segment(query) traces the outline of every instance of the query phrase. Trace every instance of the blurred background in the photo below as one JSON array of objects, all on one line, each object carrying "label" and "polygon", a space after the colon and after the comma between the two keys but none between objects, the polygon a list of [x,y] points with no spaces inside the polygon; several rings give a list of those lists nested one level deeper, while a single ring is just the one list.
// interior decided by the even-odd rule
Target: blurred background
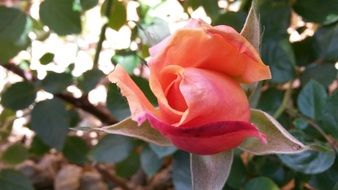
[{"label": "blurred background", "polygon": [[[163,189],[190,190],[189,154],[170,147],[165,148],[127,137],[101,134],[91,131],[71,130],[75,128],[99,127],[116,123],[130,115],[128,105],[116,86],[108,82],[106,75],[112,71],[117,63],[124,67],[152,102],[157,102],[149,89],[147,79],[148,71],[145,63],[149,57],[148,48],[155,44],[180,27],[190,18],[199,18],[212,25],[227,24],[240,32],[251,4],[251,0],[57,0],[0,0],[0,186],[1,190],[55,190]],[[256,9],[260,19],[262,40],[260,52],[264,61],[272,70],[272,80],[261,82],[254,93],[248,90],[251,106],[261,109],[271,114],[288,130],[300,140],[317,150],[294,155],[255,156],[237,149],[233,166],[225,189],[270,190],[283,189],[338,190],[338,162],[336,158],[338,145],[338,94],[337,90],[338,52],[338,0],[256,0]]]}]

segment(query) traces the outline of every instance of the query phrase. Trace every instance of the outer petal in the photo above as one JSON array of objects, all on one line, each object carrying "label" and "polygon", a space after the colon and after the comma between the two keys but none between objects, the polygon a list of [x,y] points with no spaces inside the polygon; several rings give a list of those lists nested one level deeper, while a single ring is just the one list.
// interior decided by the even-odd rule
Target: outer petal
[{"label": "outer petal", "polygon": [[176,146],[180,149],[197,154],[207,155],[214,154],[234,148],[240,145],[243,140],[248,137],[255,137],[260,138],[262,142],[266,142],[265,137],[255,126],[247,122],[237,121],[224,121],[211,123],[192,128],[186,127],[174,127],[166,124],[162,122],[155,117],[149,114],[146,115],[146,116],[151,125],[158,130],[159,130],[161,134],[165,136]]},{"label": "outer petal", "polygon": [[131,111],[132,118],[133,120],[138,122],[139,125],[144,122],[146,113],[151,113],[156,115],[156,113],[155,109],[145,96],[143,93],[130,77],[126,71],[121,66],[117,65],[115,69],[112,73],[110,73],[108,77],[111,82],[116,83],[121,90],[122,95],[126,97]]},{"label": "outer petal", "polygon": [[269,67],[264,64],[259,55],[259,54],[255,48],[242,36],[236,31],[232,28],[228,26],[220,25],[221,26],[216,26],[207,30],[208,32],[221,35],[226,41],[231,41],[231,42],[242,54],[242,55],[246,60],[246,67],[244,71],[240,77],[239,78],[240,81],[244,83],[249,83],[261,80],[270,79],[271,77],[271,73]]},{"label": "outer petal", "polygon": [[227,26],[219,26],[213,27],[200,20],[192,20],[187,24],[186,28],[179,30],[170,37],[161,42],[157,45],[151,48],[151,54],[153,58],[150,62],[151,67],[154,67],[157,71],[167,65],[172,64],[179,65],[183,67],[197,67],[221,72],[229,76],[237,78],[241,82],[248,83],[271,78],[271,74],[268,66],[265,65],[260,58],[258,53],[248,41],[232,28]]}]

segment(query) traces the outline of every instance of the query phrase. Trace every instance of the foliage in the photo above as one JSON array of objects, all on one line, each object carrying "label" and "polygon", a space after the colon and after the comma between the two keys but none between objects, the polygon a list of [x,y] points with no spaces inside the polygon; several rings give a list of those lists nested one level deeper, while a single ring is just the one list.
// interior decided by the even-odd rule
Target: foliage
[{"label": "foliage", "polygon": [[[79,186],[92,176],[99,175],[90,184],[97,189],[105,189],[119,186],[126,190],[138,187],[166,189],[173,187],[180,190],[192,189],[188,154],[173,147],[170,143],[146,123],[139,127],[129,119],[123,120],[130,115],[127,103],[115,85],[107,83],[105,65],[121,64],[129,73],[151,102],[155,102],[146,79],[147,69],[145,61],[149,55],[148,48],[167,36],[171,25],[179,22],[177,10],[170,12],[170,5],[178,7],[186,17],[193,17],[192,11],[202,8],[210,18],[213,25],[224,24],[233,26],[240,33],[249,12],[251,0],[218,1],[196,0],[164,0],[151,3],[142,0],[134,1],[104,0],[52,0],[36,1],[33,6],[30,1],[0,1],[0,75],[1,79],[0,88],[0,189],[52,189],[54,177],[58,180],[67,165],[76,165],[82,173],[76,180]],[[338,82],[337,78],[338,50],[338,0],[328,0],[324,2],[317,0],[255,0],[255,7],[261,26],[261,34],[249,37],[260,51],[262,59],[272,69],[272,80],[264,81],[256,86],[245,86],[253,107],[264,111],[252,110],[252,121],[266,133],[268,142],[274,142],[273,147],[257,148],[255,139],[248,139],[240,148],[213,158],[191,157],[195,161],[201,159],[207,164],[225,159],[233,163],[224,189],[312,189],[325,190],[337,188],[338,164],[337,154],[338,144]],[[91,66],[86,67],[84,63],[71,59],[64,61],[61,57],[68,57],[68,49],[62,52],[53,47],[44,49],[39,55],[34,52],[36,44],[47,44],[55,38],[75,48],[74,57],[79,57],[86,51]],[[115,47],[111,40],[113,34],[130,32],[126,46]],[[204,180],[211,179],[199,160],[193,173],[200,172]],[[127,8],[137,4],[136,12],[138,19],[130,19]],[[99,20],[87,27],[91,12],[99,13]],[[52,174],[43,169],[44,163],[49,163]],[[16,124],[21,122],[20,131],[29,131],[25,134],[18,133]],[[94,37],[89,37],[91,29],[98,29]],[[226,159],[228,154],[233,154],[233,160]],[[282,153],[301,152],[291,156]],[[242,34],[248,38],[249,32],[244,30]],[[228,175],[226,168],[221,175]],[[163,13],[161,18],[153,16]],[[117,121],[122,121],[122,125],[116,125]],[[80,45],[87,40],[87,46]],[[79,74],[80,68],[87,68]],[[170,17],[165,15],[168,10]],[[199,179],[194,179],[197,185]],[[290,137],[289,132],[296,138]]]}]

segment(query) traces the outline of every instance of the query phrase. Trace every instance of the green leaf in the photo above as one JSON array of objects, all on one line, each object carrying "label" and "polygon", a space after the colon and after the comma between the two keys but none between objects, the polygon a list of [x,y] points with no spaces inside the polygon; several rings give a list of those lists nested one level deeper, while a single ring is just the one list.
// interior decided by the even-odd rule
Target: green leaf
[{"label": "green leaf", "polygon": [[312,80],[305,85],[299,94],[297,100],[297,105],[299,109],[302,113],[308,117],[316,119],[320,116],[321,112],[324,107],[326,98],[327,98],[327,94],[325,88],[321,84],[317,82]]},{"label": "green leaf", "polygon": [[80,0],[80,2],[82,10],[88,10],[94,7],[98,4],[98,0]]},{"label": "green leaf", "polygon": [[44,54],[39,60],[42,65],[47,65],[47,64],[52,62],[54,59],[54,54],[49,52],[48,52]]},{"label": "green leaf", "polygon": [[279,188],[270,178],[264,177],[256,177],[247,182],[244,188],[244,190],[279,190]]},{"label": "green leaf", "polygon": [[138,25],[137,24],[138,28],[139,36],[142,40],[143,43],[148,45],[151,46],[152,46],[160,42],[168,36],[170,35],[170,30],[167,22],[159,18],[153,18],[151,22],[147,23],[142,23]]},{"label": "green leaf", "polygon": [[4,169],[0,170],[0,184],[1,190],[34,190],[34,189],[30,181],[24,175],[17,171],[12,169]]},{"label": "green leaf", "polygon": [[233,162],[231,168],[229,176],[227,181],[226,182],[227,185],[233,188],[238,189],[243,186],[243,184],[246,178],[246,168],[240,156],[239,155],[237,156],[234,154]]},{"label": "green leaf", "polygon": [[123,53],[122,53],[115,55],[112,57],[112,61],[113,63],[117,63],[123,67],[129,74],[133,74],[134,69],[140,64],[140,59],[136,54],[135,52],[125,52]]},{"label": "green leaf", "polygon": [[62,151],[65,157],[70,161],[77,164],[83,164],[87,161],[87,157],[89,150],[89,148],[86,142],[86,141],[79,137],[75,136],[70,136],[68,137],[67,137]]},{"label": "green leaf", "polygon": [[307,67],[306,68],[306,69],[302,74],[300,78],[303,85],[307,84],[310,80],[315,80],[319,82],[324,86],[328,86],[337,78],[338,74],[338,70],[336,70],[334,64],[312,64]]},{"label": "green leaf", "polygon": [[173,180],[173,184],[175,189],[180,190],[190,190],[192,189],[191,178],[189,158],[189,154],[185,152],[179,151],[177,151],[173,156],[172,176]]},{"label": "green leaf", "polygon": [[254,138],[250,138],[246,140],[241,144],[240,148],[244,150],[252,153],[256,155],[260,155],[278,153],[298,153],[304,151],[306,148],[302,143],[295,138],[282,126],[271,116],[263,111],[252,109],[251,112],[251,120],[263,134],[265,134],[267,142],[266,144],[261,143],[258,139]]},{"label": "green leaf", "polygon": [[247,39],[255,48],[258,52],[260,49],[260,44],[261,38],[259,21],[257,17],[256,12],[254,5],[254,3],[252,3],[252,4],[247,17],[244,25],[241,31],[241,35]]},{"label": "green leaf", "polygon": [[[126,7],[122,1],[117,0],[113,0],[110,12],[108,26],[116,30],[118,30],[126,23],[127,19],[127,14]],[[103,5],[102,8],[101,13],[105,14],[106,7],[108,3],[106,2],[110,0],[106,0]]]},{"label": "green leaf", "polygon": [[47,153],[49,152],[50,148],[50,147],[43,142],[38,136],[34,136],[34,137],[29,150],[30,154],[32,154],[38,156],[42,156]]},{"label": "green leaf", "polygon": [[155,96],[150,88],[149,83],[150,82],[146,79],[142,77],[138,76],[132,76],[132,78],[133,80],[142,91],[150,102],[154,105],[158,104],[157,103],[157,99],[156,96]]},{"label": "green leaf", "polygon": [[80,12],[73,9],[74,0],[44,0],[40,5],[40,9],[39,13],[41,21],[46,25],[52,30],[59,35],[77,34],[81,32],[81,25]]},{"label": "green leaf", "polygon": [[62,73],[48,72],[46,77],[43,79],[41,84],[44,90],[45,90],[48,92],[55,94],[55,93],[59,93],[65,90],[68,86],[72,84],[73,80],[72,75],[68,73]]},{"label": "green leaf", "polygon": [[224,13],[219,15],[214,21],[213,19],[212,25],[228,25],[233,27],[236,31],[240,32],[245,22],[246,18],[246,13],[243,11],[234,12],[230,11],[228,11]]},{"label": "green leaf", "polygon": [[330,134],[335,138],[338,139],[338,116],[337,118],[338,112],[338,92],[337,90],[334,94],[327,98],[320,117],[319,116],[319,121],[324,130],[325,131]]},{"label": "green leaf", "polygon": [[212,155],[199,155],[191,154],[191,166],[192,184],[193,190],[219,189],[222,189],[229,175],[231,169],[233,158],[233,151],[224,152]]},{"label": "green leaf", "polygon": [[50,146],[56,148],[57,150],[61,150],[63,146],[68,130],[69,126],[69,115],[65,108],[64,104],[61,100],[55,99],[47,100],[38,103],[33,109],[31,115],[31,127],[41,139],[45,143]]},{"label": "green leaf", "polygon": [[115,117],[119,120],[121,120],[131,115],[129,110],[130,110],[127,102],[125,98],[121,95],[120,91],[117,86],[118,85],[113,84],[109,84],[108,86],[108,90],[106,102],[108,108]]},{"label": "green leaf", "polygon": [[316,31],[314,36],[316,40],[316,44],[315,47],[317,47],[318,54],[320,55],[320,58],[329,61],[338,61],[338,53],[337,55],[338,49],[338,23],[335,23],[337,24],[327,26],[323,26],[318,29]]},{"label": "green leaf", "polygon": [[5,163],[13,165],[18,164],[24,161],[29,157],[27,148],[22,145],[23,144],[17,143],[8,147],[3,153],[1,157],[1,160]]},{"label": "green leaf", "polygon": [[12,128],[15,118],[16,118],[15,113],[15,112],[9,109],[4,109],[0,114],[0,124],[1,122],[0,129],[0,142],[7,140],[7,138],[11,133]]},{"label": "green leaf", "polygon": [[275,83],[283,83],[288,81],[294,78],[295,76],[295,59],[293,51],[291,46],[287,38],[285,38],[280,40],[270,39],[264,39],[262,45],[261,52],[264,62],[270,66],[272,74],[272,79],[271,81]]},{"label": "green leaf", "polygon": [[320,0],[298,0],[294,3],[293,7],[296,12],[307,22],[316,22],[322,24],[329,24],[334,22],[338,20],[338,11],[337,0],[327,0],[324,2]]},{"label": "green leaf", "polygon": [[314,37],[308,37],[303,40],[292,43],[292,47],[295,54],[296,62],[297,65],[300,66],[304,66],[309,64],[313,62],[317,59],[318,56],[316,50],[315,41]]},{"label": "green leaf", "polygon": [[309,150],[298,154],[290,155],[278,155],[278,156],[283,163],[287,166],[293,170],[307,174],[315,174],[320,173],[325,171],[333,165],[336,156],[334,151],[322,152],[321,152]]},{"label": "green leaf", "polygon": [[142,150],[140,158],[141,162],[141,163],[142,168],[148,176],[153,176],[160,168],[162,164],[162,162],[160,158],[154,151],[147,146]]},{"label": "green leaf", "polygon": [[322,173],[316,175],[312,175],[309,181],[309,184],[313,187],[318,190],[333,190],[334,187],[338,180],[338,164],[337,160],[336,160],[334,165],[328,170]]},{"label": "green leaf", "polygon": [[278,90],[275,88],[270,88],[263,92],[259,100],[258,104],[258,108],[263,110],[264,111],[270,113],[268,114],[273,114],[279,107],[282,103],[284,95],[282,91]]},{"label": "green leaf", "polygon": [[30,19],[21,10],[14,8],[5,7],[0,5],[0,62],[5,63],[11,58],[15,56],[19,52],[27,48],[30,44],[30,40],[28,34],[32,27],[32,23]]},{"label": "green leaf", "polygon": [[166,147],[160,146],[153,144],[150,143],[149,145],[151,149],[159,158],[163,158],[172,154],[177,151],[177,148],[173,146],[174,147]]},{"label": "green leaf", "polygon": [[1,103],[4,107],[9,108],[13,110],[18,110],[26,108],[34,102],[36,97],[36,90],[33,84],[23,81],[25,82],[20,82],[13,84],[4,91],[1,98]]},{"label": "green leaf", "polygon": [[112,134],[123,135],[125,136],[137,138],[145,141],[148,142],[162,146],[172,146],[172,144],[156,130],[155,129],[151,127],[149,123],[145,122],[140,126],[136,125],[138,124],[130,118],[126,118],[126,119],[116,124],[110,126],[99,128],[94,128],[94,130],[96,130]]},{"label": "green leaf", "polygon": [[133,147],[133,145],[129,138],[123,136],[115,135],[106,135],[106,136],[102,138],[99,142],[92,150],[90,154],[93,160],[98,162],[109,163],[116,163],[121,161],[127,158],[131,151]]},{"label": "green leaf", "polygon": [[92,69],[94,70],[89,70],[84,73],[83,74],[81,79],[78,84],[79,88],[83,90],[83,91],[87,93],[94,89],[102,78],[105,76],[103,72],[98,69]]},{"label": "green leaf", "polygon": [[[263,38],[266,39],[277,39],[284,38],[287,34],[287,30],[290,24],[291,16],[291,7],[289,1],[290,0],[280,0],[271,2],[270,0],[257,0],[255,1],[255,5],[257,8],[257,13],[259,16],[261,24],[261,28],[264,29],[264,33]],[[261,55],[264,55],[263,51]]]},{"label": "green leaf", "polygon": [[115,165],[117,175],[121,176],[122,177],[128,178],[135,174],[139,169],[140,167],[140,161],[139,156],[137,153],[133,152],[130,154],[129,154],[128,158],[120,162]]}]

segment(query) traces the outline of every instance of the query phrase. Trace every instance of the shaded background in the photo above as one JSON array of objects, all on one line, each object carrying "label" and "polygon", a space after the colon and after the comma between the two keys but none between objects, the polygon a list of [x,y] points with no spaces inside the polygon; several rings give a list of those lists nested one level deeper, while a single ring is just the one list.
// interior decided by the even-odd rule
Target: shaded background
[{"label": "shaded background", "polygon": [[[233,26],[237,31],[241,30],[251,4],[251,0],[189,0],[185,1],[169,0],[122,0],[26,0],[0,0],[0,159],[0,190],[56,189],[60,190],[153,189],[191,189],[188,154],[173,148],[165,148],[122,136],[99,134],[95,132],[69,130],[78,127],[97,127],[115,123],[130,115],[126,100],[121,96],[117,87],[107,81],[106,76],[118,62],[126,69],[152,102],[157,102],[151,93],[146,79],[148,72],[145,63],[149,55],[148,48],[181,26],[190,18],[200,18],[213,25],[224,24]],[[283,126],[303,142],[317,149],[292,156],[284,155],[255,156],[237,149],[229,180],[224,189],[266,190],[285,189],[311,189],[325,190],[338,189],[338,163],[336,159],[338,143],[338,94],[337,90],[338,48],[338,0],[256,0],[256,8],[261,22],[262,38],[260,52],[264,62],[271,67],[273,79],[259,84],[254,94],[249,89],[251,105],[269,113],[279,120]]]}]

